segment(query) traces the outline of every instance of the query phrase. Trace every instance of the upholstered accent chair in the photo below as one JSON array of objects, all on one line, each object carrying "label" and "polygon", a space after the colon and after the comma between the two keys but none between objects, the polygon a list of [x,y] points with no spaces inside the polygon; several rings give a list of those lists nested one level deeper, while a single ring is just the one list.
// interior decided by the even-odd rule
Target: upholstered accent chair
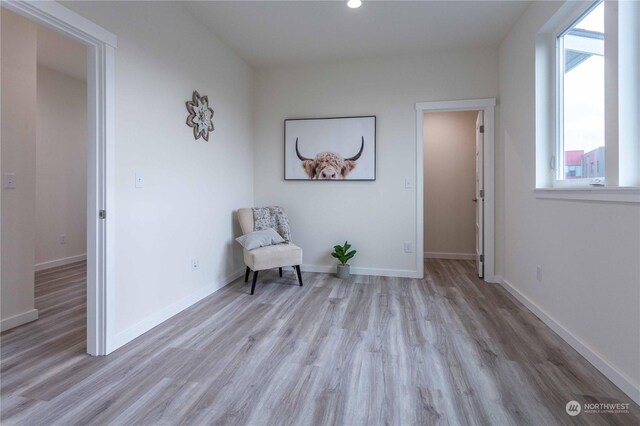
[{"label": "upholstered accent chair", "polygon": [[[246,265],[245,282],[248,282],[249,274],[253,270],[253,276],[251,294],[254,294],[259,270],[260,271],[277,268],[279,268],[279,275],[281,278],[283,273],[282,268],[291,266],[295,268],[300,286],[303,286],[303,283],[300,268],[302,262],[303,252],[301,248],[291,243],[262,247],[251,250],[243,249],[244,261]],[[241,228],[243,235],[254,231],[254,217],[252,208],[242,208],[237,211],[237,218]]]}]

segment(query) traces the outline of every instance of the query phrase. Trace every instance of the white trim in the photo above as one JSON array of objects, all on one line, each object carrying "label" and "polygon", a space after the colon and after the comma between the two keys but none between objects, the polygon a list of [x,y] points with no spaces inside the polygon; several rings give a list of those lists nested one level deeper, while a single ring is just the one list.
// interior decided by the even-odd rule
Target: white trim
[{"label": "white trim", "polygon": [[572,333],[563,325],[547,313],[540,307],[506,280],[502,279],[500,285],[534,314],[579,353],[634,401],[640,405],[640,387],[636,385],[628,378],[605,360],[601,355]]},{"label": "white trim", "polygon": [[484,280],[488,282],[495,282],[494,270],[495,242],[495,190],[494,186],[495,166],[495,114],[496,98],[479,99],[427,102],[416,103],[416,209],[417,254],[416,259],[417,271],[416,278],[424,278],[424,264],[423,260],[424,252],[424,164],[423,117],[425,112],[442,111],[483,111],[485,131],[484,136],[484,188],[485,192],[484,207]]},{"label": "white trim", "polygon": [[[114,171],[115,125],[115,49],[118,40],[115,35],[54,1],[34,2],[19,0],[4,0],[1,5],[33,21],[50,28],[86,45],[88,51],[87,82],[88,157],[87,172],[87,343],[87,352],[92,355],[106,355],[109,342],[113,335],[114,301],[114,269],[115,247],[113,219],[115,215],[113,200],[114,196],[115,175]],[[105,221],[98,218],[98,211],[108,207],[108,217]]]},{"label": "white trim", "polygon": [[476,253],[457,253],[435,252],[424,252],[424,257],[425,259],[429,258],[434,259],[443,259],[464,260],[472,260],[476,259]]},{"label": "white trim", "polygon": [[[116,136],[115,113],[116,109],[115,100],[116,95],[115,60],[115,48],[106,45],[103,54],[104,73],[102,77],[103,100],[102,107],[102,134],[104,138],[101,145],[103,159],[98,165],[102,167],[101,180],[99,187],[102,191],[101,204],[95,206],[93,210],[93,221],[102,225],[101,235],[104,243],[100,248],[104,250],[104,255],[101,259],[102,263],[97,266],[101,274],[99,280],[105,284],[98,288],[102,291],[100,297],[104,311],[104,316],[101,320],[104,336],[103,345],[99,350],[106,355],[109,351],[109,340],[115,337],[115,315],[116,297],[115,272],[116,268],[115,227],[116,218],[115,193],[115,169],[116,165],[115,154]],[[100,206],[108,211],[106,220],[96,220]]]},{"label": "white trim", "polygon": [[618,91],[618,119],[619,127],[618,152],[619,156],[618,169],[619,176],[618,185],[623,186],[640,186],[640,123],[638,119],[640,112],[640,39],[638,35],[640,19],[640,1],[620,1],[616,3],[618,10],[617,20],[618,34],[618,62],[617,66],[619,86],[625,89]]},{"label": "white trim", "polygon": [[[358,275],[381,276],[390,277],[413,278],[423,278],[418,276],[416,271],[412,270],[401,270],[377,268],[355,267],[351,267],[350,271],[352,275]],[[336,273],[336,265],[313,265],[303,264],[300,269],[305,272],[326,273]]]},{"label": "white trim", "polygon": [[4,319],[0,321],[0,332],[2,332],[36,320],[38,319],[38,309],[32,309],[25,312]]},{"label": "white trim", "polygon": [[39,263],[35,265],[35,270],[36,272],[52,268],[66,265],[84,260],[87,258],[86,254],[87,253],[53,260]]},{"label": "white trim", "polygon": [[109,353],[128,343],[152,329],[177,314],[219,290],[244,275],[245,269],[243,266],[242,269],[238,270],[218,281],[210,284],[198,291],[154,313],[148,317],[121,332],[117,333],[110,343],[112,344],[107,348]]},{"label": "white trim", "polygon": [[[604,130],[605,152],[605,179],[610,186],[616,187],[620,185],[619,162],[620,158],[619,135],[619,106],[618,102],[620,89],[618,74],[619,63],[618,50],[618,1],[611,1],[597,0],[604,3],[604,30],[605,34],[604,47],[606,54],[604,58]],[[634,31],[637,38],[637,26]],[[635,117],[637,121],[637,111]]]},{"label": "white trim", "polygon": [[552,199],[569,200],[592,201],[614,202],[619,203],[640,203],[640,188],[607,187],[601,188],[586,187],[582,188],[538,188],[533,190],[537,199]]},{"label": "white trim", "polygon": [[496,107],[496,98],[485,98],[483,99],[459,100],[426,102],[418,102],[415,106],[417,111],[467,111],[482,110],[488,107]]},{"label": "white trim", "polygon": [[[560,180],[556,179],[553,180],[553,186],[549,187],[550,188],[578,189],[585,188],[602,188],[606,186],[606,180],[603,178],[580,178],[576,179],[564,179]],[[545,189],[547,188],[541,185],[540,189]]]},{"label": "white trim", "polygon": [[98,40],[115,48],[117,47],[117,37],[113,34],[80,15],[63,6],[55,1],[49,1],[35,2],[19,0],[2,0],[2,6],[26,17],[43,25],[63,33],[86,44],[88,40],[94,41]]}]

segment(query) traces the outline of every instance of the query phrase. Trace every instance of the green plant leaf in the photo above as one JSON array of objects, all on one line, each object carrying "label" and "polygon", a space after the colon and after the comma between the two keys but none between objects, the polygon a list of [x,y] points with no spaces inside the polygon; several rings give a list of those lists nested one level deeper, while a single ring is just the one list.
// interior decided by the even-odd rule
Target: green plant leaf
[{"label": "green plant leaf", "polygon": [[356,252],[355,250],[349,251],[352,246],[346,240],[344,245],[334,245],[334,250],[331,254],[331,256],[339,260],[342,265],[346,265],[349,260],[355,256]]}]

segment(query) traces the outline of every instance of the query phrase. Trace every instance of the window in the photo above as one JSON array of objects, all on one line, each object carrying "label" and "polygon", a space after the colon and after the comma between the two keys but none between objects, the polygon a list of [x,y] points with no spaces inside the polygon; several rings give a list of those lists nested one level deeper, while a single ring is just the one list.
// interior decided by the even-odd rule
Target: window
[{"label": "window", "polygon": [[[557,165],[557,180],[585,178],[576,175],[574,166],[583,162],[584,157],[593,158],[591,153],[600,149],[603,161],[605,153],[605,117],[604,40],[604,2],[598,2],[585,12],[573,23],[557,36],[557,77],[557,108],[556,139],[557,159],[565,162]],[[588,179],[596,176],[593,162],[589,160],[590,165]],[[605,176],[598,176],[602,181]]]},{"label": "window", "polygon": [[572,198],[576,191],[588,190],[580,194],[580,199],[640,202],[640,83],[640,1],[628,1],[599,0],[592,2],[563,2],[536,35],[535,54],[535,87],[536,191],[544,198]]}]

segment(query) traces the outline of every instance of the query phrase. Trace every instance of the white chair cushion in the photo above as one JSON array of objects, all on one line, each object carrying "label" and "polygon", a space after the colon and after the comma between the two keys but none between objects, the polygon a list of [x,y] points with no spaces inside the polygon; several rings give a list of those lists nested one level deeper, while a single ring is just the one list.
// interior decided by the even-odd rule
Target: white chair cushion
[{"label": "white chair cushion", "polygon": [[244,260],[246,265],[253,271],[258,271],[280,267],[298,265],[302,265],[302,249],[294,244],[280,244],[265,247],[257,248],[249,251],[244,249]]}]

